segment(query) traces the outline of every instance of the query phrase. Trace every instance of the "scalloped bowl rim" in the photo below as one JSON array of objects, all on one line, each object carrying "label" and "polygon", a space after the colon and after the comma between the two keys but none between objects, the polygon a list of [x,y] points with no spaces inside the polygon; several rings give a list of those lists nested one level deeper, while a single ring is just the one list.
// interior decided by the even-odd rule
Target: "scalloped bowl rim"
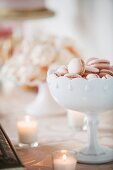
[{"label": "scalloped bowl rim", "polygon": [[[54,73],[56,69],[49,69],[47,75],[47,80],[49,87],[50,91],[52,95],[56,100],[58,102],[65,107],[74,110],[76,110],[84,112],[102,112],[106,111],[113,110],[113,77],[107,79],[97,78],[87,80],[83,78],[77,78],[71,79],[63,76],[57,77]],[[70,90],[69,88],[70,85]]]}]

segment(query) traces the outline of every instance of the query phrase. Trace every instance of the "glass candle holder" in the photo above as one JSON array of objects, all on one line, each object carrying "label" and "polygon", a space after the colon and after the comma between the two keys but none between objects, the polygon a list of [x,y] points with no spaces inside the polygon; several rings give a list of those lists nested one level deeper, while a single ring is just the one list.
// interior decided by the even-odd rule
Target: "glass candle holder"
[{"label": "glass candle holder", "polygon": [[53,153],[53,170],[75,170],[77,161],[76,157],[74,153],[74,152],[69,151],[65,150],[60,150],[62,151],[57,151]]},{"label": "glass candle holder", "polygon": [[19,142],[19,146],[22,147],[34,147],[38,146],[37,138],[38,134],[37,136],[38,132],[38,125],[37,120],[33,119],[31,116],[27,115],[22,118],[20,119],[22,120],[18,120],[17,125],[18,136]]}]

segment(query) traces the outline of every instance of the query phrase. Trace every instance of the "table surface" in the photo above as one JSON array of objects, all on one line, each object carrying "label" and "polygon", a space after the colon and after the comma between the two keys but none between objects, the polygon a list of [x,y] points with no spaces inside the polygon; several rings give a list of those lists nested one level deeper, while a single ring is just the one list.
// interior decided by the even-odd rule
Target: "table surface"
[{"label": "table surface", "polygon": [[[52,167],[52,161],[51,154],[53,151],[61,149],[62,148],[59,144],[57,145],[48,145],[40,146],[34,149],[20,149],[18,148],[17,150],[18,154],[23,162],[27,170],[36,170],[34,169],[41,170],[50,170],[54,169]],[[109,163],[100,165],[93,165],[83,164],[77,163],[76,170],[113,170],[113,162]]]},{"label": "table surface", "polygon": [[[38,138],[39,146],[36,148],[22,149],[17,146],[18,142],[18,138],[17,134],[16,125],[17,119],[21,117],[24,113],[24,109],[23,108],[27,106],[33,99],[35,97],[35,93],[21,92],[23,93],[19,92],[18,93],[14,93],[10,95],[5,95],[2,93],[0,93],[0,122],[4,128],[11,140],[14,144],[16,148],[17,152],[23,163],[26,167],[26,169],[30,170],[48,170],[52,169],[52,165],[51,156],[52,152],[62,149],[74,150],[78,151],[79,150],[87,144],[87,132],[82,130],[72,129],[68,127],[66,115],[57,115],[42,117],[37,117],[38,125]],[[98,137],[99,141],[102,145],[105,145],[110,147],[113,148],[113,126],[111,122],[112,122],[113,118],[109,114],[109,120],[107,120],[106,124],[99,129]],[[105,164],[100,165],[96,165],[78,164],[76,170],[112,170],[113,168],[113,162]]]}]

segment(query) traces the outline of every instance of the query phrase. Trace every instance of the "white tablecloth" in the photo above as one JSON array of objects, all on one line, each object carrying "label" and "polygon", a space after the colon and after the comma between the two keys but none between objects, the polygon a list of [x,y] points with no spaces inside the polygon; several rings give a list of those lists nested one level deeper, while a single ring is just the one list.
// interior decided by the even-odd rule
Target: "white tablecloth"
[{"label": "white tablecloth", "polygon": [[[75,147],[79,149],[80,148],[86,144],[87,144],[87,131],[80,130],[68,128],[67,119],[66,115],[58,115],[60,114],[52,116],[51,117],[46,115],[45,117],[37,117],[38,125],[38,141],[40,145],[51,144],[61,144],[61,145],[66,147],[71,148]],[[9,95],[7,95],[2,92],[0,94],[0,122],[3,126],[9,136],[14,143],[18,142],[17,138],[17,134],[16,123],[18,119],[19,118],[25,114],[24,110],[31,101],[35,98],[36,94],[31,92],[27,92],[17,89],[19,90],[15,89],[17,90],[15,91]],[[113,147],[113,126],[111,122],[112,122],[112,114],[108,114],[104,120],[102,124],[103,124],[99,130],[99,140],[101,144],[108,145],[112,147]],[[102,118],[101,121],[102,123]]]}]

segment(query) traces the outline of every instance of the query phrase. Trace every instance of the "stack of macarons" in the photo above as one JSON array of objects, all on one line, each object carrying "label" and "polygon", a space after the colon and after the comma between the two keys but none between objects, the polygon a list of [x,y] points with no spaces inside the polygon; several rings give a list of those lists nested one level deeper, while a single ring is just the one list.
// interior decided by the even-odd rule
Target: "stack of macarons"
[{"label": "stack of macarons", "polygon": [[86,61],[86,63],[83,59],[77,58],[75,58],[71,60],[67,66],[65,65],[60,66],[56,71],[54,74],[58,77],[63,76],[67,77],[71,79],[76,78],[82,78],[82,77],[86,79],[99,78],[106,79],[112,77],[113,77],[113,66],[111,66],[110,61],[106,59],[91,58]]}]

